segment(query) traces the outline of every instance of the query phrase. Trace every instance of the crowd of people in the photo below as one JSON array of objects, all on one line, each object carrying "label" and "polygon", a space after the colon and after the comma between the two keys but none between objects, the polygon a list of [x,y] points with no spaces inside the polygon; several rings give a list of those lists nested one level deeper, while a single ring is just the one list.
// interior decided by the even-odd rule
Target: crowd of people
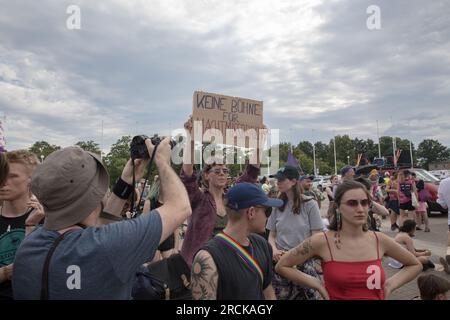
[{"label": "crowd of people", "polygon": [[[148,138],[145,143],[150,155],[155,151],[154,163],[159,171],[148,188],[140,181],[150,160],[130,158],[111,191],[108,173],[99,156],[76,147],[69,147],[53,152],[41,163],[33,153],[21,149],[0,154],[0,299],[137,299],[143,296],[157,298],[176,298],[176,290],[173,285],[180,275],[174,269],[189,270],[181,278],[190,299],[273,300],[311,300],[388,299],[394,291],[416,278],[421,299],[447,299],[450,285],[447,280],[432,273],[421,273],[436,266],[430,259],[431,250],[415,248],[413,237],[417,230],[430,231],[426,205],[430,196],[422,181],[406,170],[382,173],[375,169],[368,174],[358,175],[352,166],[344,166],[339,175],[334,175],[323,193],[312,187],[313,176],[302,173],[298,168],[286,165],[269,177],[261,177],[259,164],[248,164],[240,176],[229,179],[230,170],[221,158],[210,157],[199,170],[193,164],[193,152],[187,153],[179,175],[170,165],[171,146],[167,138],[155,146]],[[164,296],[155,295],[161,264],[170,265],[176,263],[178,268],[168,267],[165,275],[172,279],[163,289]],[[450,178],[441,182],[438,202],[447,209],[450,204]],[[389,216],[392,230],[399,230],[394,239],[380,231],[382,219]],[[450,217],[447,255],[440,259],[445,271],[450,274]],[[399,270],[388,278],[382,262],[385,256]],[[320,215],[324,197],[329,199],[326,216]],[[190,133],[193,124],[189,119],[184,128]]]}]

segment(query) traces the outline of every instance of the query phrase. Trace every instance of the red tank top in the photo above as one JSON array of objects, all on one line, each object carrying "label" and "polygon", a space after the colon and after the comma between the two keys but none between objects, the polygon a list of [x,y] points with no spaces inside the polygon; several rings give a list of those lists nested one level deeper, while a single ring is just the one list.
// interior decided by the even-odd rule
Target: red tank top
[{"label": "red tank top", "polygon": [[333,257],[328,239],[324,231],[328,247],[330,251],[331,260],[326,262],[322,262],[322,266],[325,286],[331,300],[384,300],[384,292],[385,274],[379,254],[379,239],[374,231],[377,244],[377,259],[369,261],[348,262],[340,261],[335,261]]}]

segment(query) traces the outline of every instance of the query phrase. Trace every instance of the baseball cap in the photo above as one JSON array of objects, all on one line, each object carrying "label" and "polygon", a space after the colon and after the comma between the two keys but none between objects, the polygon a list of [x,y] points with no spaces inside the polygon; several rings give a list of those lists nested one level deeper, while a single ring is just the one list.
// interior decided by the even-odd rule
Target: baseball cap
[{"label": "baseball cap", "polygon": [[227,200],[227,206],[233,210],[237,210],[249,208],[253,206],[260,205],[268,207],[280,207],[284,204],[282,200],[273,198],[269,198],[263,191],[260,187],[255,184],[244,182],[238,184],[234,186],[228,191],[226,195]]},{"label": "baseball cap", "polygon": [[279,169],[275,175],[271,175],[268,177],[273,178],[275,178],[279,180],[288,179],[294,179],[298,180],[299,178],[299,174],[298,169],[292,166],[284,166]]},{"label": "baseball cap", "polygon": [[306,180],[310,179],[308,180],[314,180],[315,176],[310,175],[312,176],[304,175],[306,176],[301,176],[300,179],[300,181]]},{"label": "baseball cap", "polygon": [[49,230],[59,230],[73,225],[82,221],[90,215],[93,210],[99,206],[108,188],[109,178],[108,174],[98,155],[84,150],[78,147],[68,147],[56,151],[49,155],[41,165],[37,167],[32,177],[31,186],[31,190],[43,206],[46,214],[44,227]]},{"label": "baseball cap", "polygon": [[349,165],[347,165],[343,167],[340,172],[341,172],[341,176],[345,176],[346,173],[352,169],[355,169],[351,166]]}]

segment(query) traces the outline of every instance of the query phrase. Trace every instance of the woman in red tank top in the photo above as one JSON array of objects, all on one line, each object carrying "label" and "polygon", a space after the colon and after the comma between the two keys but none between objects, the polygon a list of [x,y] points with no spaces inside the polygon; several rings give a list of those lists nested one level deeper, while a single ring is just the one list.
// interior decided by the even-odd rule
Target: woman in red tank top
[{"label": "woman in red tank top", "polygon": [[[331,220],[330,231],[313,235],[298,246],[290,251],[282,257],[276,266],[276,272],[297,284],[313,288],[319,291],[324,299],[343,300],[377,299],[378,300],[387,299],[390,293],[416,277],[423,269],[416,257],[389,237],[381,233],[368,231],[367,224],[368,210],[371,200],[370,194],[361,183],[354,181],[346,181],[337,188],[335,196],[335,212]],[[301,272],[291,266],[301,265],[307,260],[314,257],[321,258],[324,279],[324,283]],[[389,279],[385,279],[385,275],[381,260],[384,255],[391,257],[405,265],[400,271]]]}]

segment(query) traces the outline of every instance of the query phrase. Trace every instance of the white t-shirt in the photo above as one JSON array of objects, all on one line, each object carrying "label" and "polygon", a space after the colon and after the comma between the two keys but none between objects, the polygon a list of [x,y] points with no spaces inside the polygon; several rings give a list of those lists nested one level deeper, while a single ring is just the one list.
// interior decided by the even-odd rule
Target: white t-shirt
[{"label": "white t-shirt", "polygon": [[[450,206],[450,177],[441,181],[439,186],[438,193],[438,200],[437,200],[440,205],[448,209]],[[450,215],[449,213],[448,222],[449,227],[450,225]]]},{"label": "white t-shirt", "polygon": [[278,249],[285,250],[289,250],[297,246],[311,235],[311,230],[323,230],[324,226],[320,214],[317,202],[312,199],[302,203],[299,214],[294,214],[292,210],[292,202],[288,202],[283,212],[278,208],[273,208],[266,227],[268,230],[276,232],[276,245]]}]

